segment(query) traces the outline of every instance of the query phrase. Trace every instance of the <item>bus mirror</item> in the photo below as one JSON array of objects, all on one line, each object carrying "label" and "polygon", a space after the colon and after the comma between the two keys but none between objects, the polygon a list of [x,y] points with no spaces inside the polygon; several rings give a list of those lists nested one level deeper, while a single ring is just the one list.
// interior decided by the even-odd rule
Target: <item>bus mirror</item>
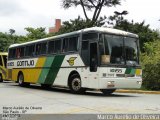
[{"label": "bus mirror", "polygon": [[106,64],[110,63],[110,55],[101,55],[101,64]]}]

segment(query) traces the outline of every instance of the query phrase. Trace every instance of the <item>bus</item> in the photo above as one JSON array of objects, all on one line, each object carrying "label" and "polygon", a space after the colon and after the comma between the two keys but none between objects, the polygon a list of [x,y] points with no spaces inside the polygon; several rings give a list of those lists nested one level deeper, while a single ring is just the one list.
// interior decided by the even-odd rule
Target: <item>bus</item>
[{"label": "bus", "polygon": [[137,35],[132,33],[110,28],[98,27],[93,27],[51,37],[33,41],[20,44],[14,44],[9,47],[9,53],[7,67],[8,65],[8,73],[9,79],[18,82],[20,86],[39,83],[42,87],[59,86],[68,87],[72,93],[83,93],[88,89],[93,90],[95,89],[100,91],[105,94],[109,94],[113,93],[116,89],[123,88],[140,88],[142,83],[142,71],[141,67],[139,63],[139,40]]},{"label": "bus", "polygon": [[7,67],[6,69],[7,63],[7,57],[8,53],[4,52],[0,52],[0,82],[4,82],[2,81],[7,79]]}]

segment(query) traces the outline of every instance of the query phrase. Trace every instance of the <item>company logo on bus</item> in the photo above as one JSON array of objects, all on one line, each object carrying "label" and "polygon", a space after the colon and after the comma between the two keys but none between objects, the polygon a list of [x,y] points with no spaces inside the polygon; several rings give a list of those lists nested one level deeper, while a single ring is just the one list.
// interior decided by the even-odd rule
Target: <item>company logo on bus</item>
[{"label": "company logo on bus", "polygon": [[70,59],[66,61],[68,62],[70,66],[73,66],[74,64],[74,62],[77,57],[70,57],[72,58],[68,58]]},{"label": "company logo on bus", "polygon": [[118,73],[122,73],[122,69],[110,69],[110,72]]}]

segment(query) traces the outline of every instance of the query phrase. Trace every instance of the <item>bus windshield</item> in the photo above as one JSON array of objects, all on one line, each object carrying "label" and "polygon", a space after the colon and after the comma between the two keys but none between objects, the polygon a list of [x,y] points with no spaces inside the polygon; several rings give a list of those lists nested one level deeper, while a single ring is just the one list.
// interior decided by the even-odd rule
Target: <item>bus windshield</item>
[{"label": "bus windshield", "polygon": [[104,34],[100,36],[100,47],[101,63],[102,65],[107,64],[114,64],[129,65],[133,66],[134,65],[138,65],[138,45],[137,38],[125,37],[121,36],[111,35]]}]

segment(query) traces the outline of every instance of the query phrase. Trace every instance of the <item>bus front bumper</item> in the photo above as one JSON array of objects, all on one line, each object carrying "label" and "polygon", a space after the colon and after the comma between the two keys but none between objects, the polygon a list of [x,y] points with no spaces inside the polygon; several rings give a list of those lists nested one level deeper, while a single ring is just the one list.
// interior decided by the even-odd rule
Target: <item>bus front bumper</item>
[{"label": "bus front bumper", "polygon": [[113,89],[128,88],[140,88],[142,84],[142,78],[101,78],[100,82],[99,83],[99,89]]}]

